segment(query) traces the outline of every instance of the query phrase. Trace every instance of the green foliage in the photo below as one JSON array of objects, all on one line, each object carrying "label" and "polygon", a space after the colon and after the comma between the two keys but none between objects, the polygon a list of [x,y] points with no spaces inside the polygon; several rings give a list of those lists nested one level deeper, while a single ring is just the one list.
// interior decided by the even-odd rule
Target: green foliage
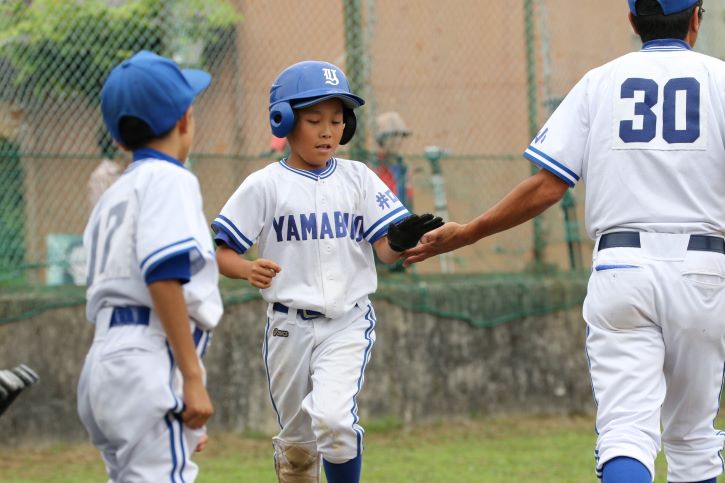
[{"label": "green foliage", "polygon": [[219,40],[220,33],[232,28],[239,18],[229,0],[132,0],[120,1],[98,0],[32,0],[6,0],[0,4],[0,58],[9,61],[12,67],[15,85],[27,96],[82,94],[89,99],[97,99],[102,82],[110,68],[136,51],[146,49],[165,55],[173,56],[181,46],[194,42],[208,46]]}]

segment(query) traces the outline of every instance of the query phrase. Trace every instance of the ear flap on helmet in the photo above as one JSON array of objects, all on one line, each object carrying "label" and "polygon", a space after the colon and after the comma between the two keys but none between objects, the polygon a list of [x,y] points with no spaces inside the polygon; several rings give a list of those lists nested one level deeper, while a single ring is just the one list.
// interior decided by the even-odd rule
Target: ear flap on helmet
[{"label": "ear flap on helmet", "polygon": [[348,143],[352,138],[355,132],[356,128],[356,117],[353,109],[347,108],[343,108],[343,121],[345,125],[343,131],[340,142],[340,145],[344,145]]},{"label": "ear flap on helmet", "polygon": [[289,102],[280,102],[270,107],[270,122],[272,133],[279,138],[284,138],[292,131],[295,121],[295,114]]}]

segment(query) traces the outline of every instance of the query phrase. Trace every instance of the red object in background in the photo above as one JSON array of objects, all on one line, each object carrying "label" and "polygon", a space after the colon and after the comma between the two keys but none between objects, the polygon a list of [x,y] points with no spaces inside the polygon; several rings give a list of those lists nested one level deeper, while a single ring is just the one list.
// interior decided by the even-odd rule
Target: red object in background
[{"label": "red object in background", "polygon": [[398,191],[397,182],[396,178],[394,174],[386,165],[382,164],[378,164],[373,170],[377,175],[391,190],[397,197]]},{"label": "red object in background", "polygon": [[287,144],[287,138],[280,138],[273,135],[270,144],[270,149],[274,152],[282,153],[285,151]]}]

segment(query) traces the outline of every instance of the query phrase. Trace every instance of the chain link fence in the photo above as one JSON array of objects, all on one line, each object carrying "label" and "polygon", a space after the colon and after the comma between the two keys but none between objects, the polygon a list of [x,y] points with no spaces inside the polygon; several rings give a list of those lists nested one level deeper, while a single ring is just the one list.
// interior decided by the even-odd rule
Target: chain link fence
[{"label": "chain link fence", "polygon": [[[340,155],[366,161],[418,212],[439,212],[448,220],[467,221],[490,206],[533,169],[520,155],[543,121],[586,70],[640,46],[626,22],[627,2],[565,2],[561,0],[522,0],[515,2],[404,0],[81,0],[6,0],[0,4],[0,287],[84,284],[80,237],[94,200],[128,163],[128,155],[116,149],[101,125],[98,101],[100,86],[111,67],[141,48],[174,58],[179,64],[210,70],[215,81],[196,103],[196,140],[189,167],[199,177],[209,221],[247,174],[283,157],[285,143],[271,136],[267,118],[268,89],[279,70],[305,58],[326,60],[344,67],[354,89],[368,101],[360,112],[358,134]],[[591,244],[583,230],[583,187],[576,187],[558,207],[535,221],[416,267],[418,273],[445,272],[465,273],[587,269]],[[701,44],[707,53],[719,54],[724,7],[709,4]]]}]

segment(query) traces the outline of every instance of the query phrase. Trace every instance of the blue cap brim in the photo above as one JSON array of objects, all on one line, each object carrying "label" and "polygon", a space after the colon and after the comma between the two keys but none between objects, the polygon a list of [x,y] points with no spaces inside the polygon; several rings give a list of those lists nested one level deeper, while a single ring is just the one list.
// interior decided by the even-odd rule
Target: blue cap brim
[{"label": "blue cap brim", "polygon": [[304,99],[299,102],[291,102],[293,109],[300,109],[334,98],[339,98],[343,103],[345,107],[352,109],[357,108],[364,105],[365,101],[361,98],[352,94],[338,93],[328,95],[309,99]]},{"label": "blue cap brim", "polygon": [[196,97],[199,94],[209,86],[213,77],[207,72],[202,70],[196,69],[182,69],[181,71],[191,87]]}]

